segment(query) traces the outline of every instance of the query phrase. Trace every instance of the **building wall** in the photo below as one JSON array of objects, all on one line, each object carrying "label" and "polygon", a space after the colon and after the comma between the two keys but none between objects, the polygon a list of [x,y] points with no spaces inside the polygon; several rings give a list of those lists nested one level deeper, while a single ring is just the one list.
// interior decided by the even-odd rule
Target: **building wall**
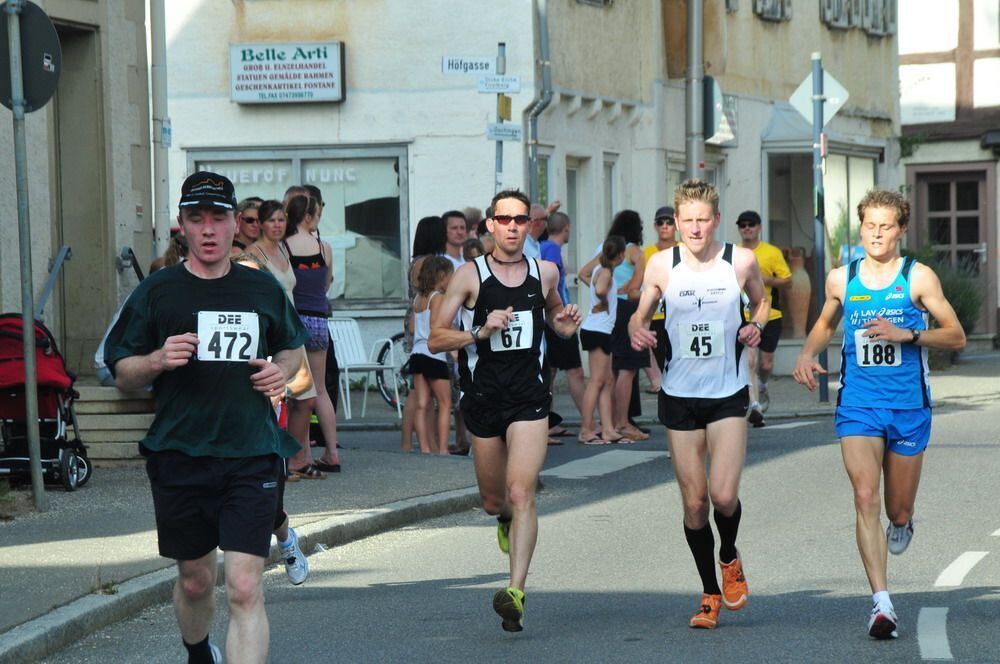
[{"label": "building wall", "polygon": [[[150,194],[147,72],[145,40],[145,2],[141,0],[49,0],[40,3],[66,39],[70,33],[90,40],[90,52],[94,54],[93,73],[74,70],[75,60],[65,61],[55,100],[27,117],[28,184],[31,225],[32,281],[36,303],[48,275],[49,262],[55,257],[61,241],[78,232],[70,244],[77,259],[68,261],[42,315],[47,325],[54,330],[72,371],[91,373],[93,352],[118,302],[137,283],[133,274],[117,272],[114,259],[123,246],[131,246],[147,261],[150,254]],[[0,206],[9,211],[11,223],[0,225],[0,307],[5,311],[21,311],[21,301],[17,230],[12,135],[0,131],[0,154],[12,156],[0,162]],[[94,175],[101,186],[88,200],[65,200],[76,174]],[[68,97],[72,75],[77,88],[90,86],[91,105],[79,109],[64,100],[65,110],[58,110],[60,96]],[[62,149],[83,132],[95,132],[97,149],[83,153]],[[87,117],[91,124],[72,122],[73,114]]]}]

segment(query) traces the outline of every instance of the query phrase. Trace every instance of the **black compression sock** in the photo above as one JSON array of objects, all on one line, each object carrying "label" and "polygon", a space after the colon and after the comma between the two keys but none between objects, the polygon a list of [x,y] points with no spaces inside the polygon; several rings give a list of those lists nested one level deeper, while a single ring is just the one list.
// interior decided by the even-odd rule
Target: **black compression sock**
[{"label": "black compression sock", "polygon": [[686,539],[695,561],[697,569],[702,581],[704,593],[718,595],[722,593],[718,583],[715,569],[714,546],[714,537],[710,525],[706,524],[703,528],[696,530],[690,529],[685,524],[684,529]]},{"label": "black compression sock", "polygon": [[214,664],[214,660],[209,645],[209,638],[207,635],[202,641],[196,644],[190,644],[181,639],[188,653],[188,664]]},{"label": "black compression sock", "polygon": [[728,517],[722,514],[716,508],[714,511],[714,519],[719,531],[720,541],[720,547],[719,558],[721,562],[726,563],[732,562],[737,556],[737,552],[735,544],[742,512],[741,502],[738,502],[734,513]]}]

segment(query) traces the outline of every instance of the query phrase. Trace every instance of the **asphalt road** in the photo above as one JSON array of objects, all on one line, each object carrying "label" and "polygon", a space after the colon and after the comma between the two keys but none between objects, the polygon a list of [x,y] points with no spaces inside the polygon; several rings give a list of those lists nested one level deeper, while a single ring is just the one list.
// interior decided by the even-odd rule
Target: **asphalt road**
[{"label": "asphalt road", "polygon": [[[454,515],[312,555],[310,580],[302,587],[290,587],[281,568],[267,573],[266,591],[271,627],[271,662],[465,662],[483,660],[567,662],[725,661],[748,662],[869,662],[952,658],[957,661],[1000,661],[1000,641],[996,638],[1000,615],[1000,518],[994,511],[1000,471],[1000,403],[938,412],[916,508],[916,536],[904,556],[890,556],[890,589],[901,620],[899,640],[874,643],[865,633],[870,596],[855,545],[851,494],[829,418],[785,424],[752,431],[741,493],[745,510],[739,543],[751,592],[748,607],[737,613],[723,612],[718,630],[689,630],[686,619],[695,610],[700,586],[682,534],[680,501],[659,430],[652,440],[636,446],[581,447],[572,442],[550,449],[540,506],[541,533],[529,580],[525,632],[503,633],[489,603],[494,591],[506,582],[506,560],[495,545],[495,521],[478,511]],[[162,605],[101,631],[50,658],[48,662],[184,662],[171,607]],[[347,444],[398,446],[398,433],[353,434]],[[222,593],[213,640],[224,642],[225,608]]]}]

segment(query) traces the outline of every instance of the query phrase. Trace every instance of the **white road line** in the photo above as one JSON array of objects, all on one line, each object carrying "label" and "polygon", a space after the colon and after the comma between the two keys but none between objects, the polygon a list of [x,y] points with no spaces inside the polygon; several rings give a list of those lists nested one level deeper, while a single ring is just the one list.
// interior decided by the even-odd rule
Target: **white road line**
[{"label": "white road line", "polygon": [[991,534],[995,537],[1000,537],[1000,529],[999,529]]},{"label": "white road line", "polygon": [[767,425],[766,428],[769,431],[773,430],[786,429],[792,429],[811,425],[817,423],[817,421],[807,421],[803,422],[792,422],[775,425]]},{"label": "white road line", "polygon": [[614,472],[658,458],[665,458],[665,451],[654,452],[650,451],[630,451],[617,449],[576,460],[543,471],[540,475],[569,479],[583,479],[600,476]]},{"label": "white road line", "polygon": [[964,578],[969,571],[989,553],[982,551],[968,551],[963,553],[941,572],[934,584],[937,587],[953,587],[961,585]]},{"label": "white road line", "polygon": [[953,656],[950,649],[947,632],[947,618],[949,609],[944,607],[922,607],[919,612],[917,624],[918,642],[922,660],[952,660]]}]

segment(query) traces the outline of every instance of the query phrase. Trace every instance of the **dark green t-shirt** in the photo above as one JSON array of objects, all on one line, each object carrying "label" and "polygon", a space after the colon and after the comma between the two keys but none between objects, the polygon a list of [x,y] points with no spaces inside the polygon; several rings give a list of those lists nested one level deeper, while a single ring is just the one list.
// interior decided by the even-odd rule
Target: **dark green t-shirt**
[{"label": "dark green t-shirt", "polygon": [[160,374],[153,383],[156,407],[154,421],[141,445],[152,451],[175,450],[192,456],[243,457],[275,453],[288,458],[300,449],[298,443],[278,426],[269,398],[252,388],[250,377],[257,370],[246,361],[252,357],[263,358],[301,346],[309,336],[276,279],[265,271],[253,270],[235,263],[226,275],[217,279],[202,279],[191,274],[181,263],[156,272],[143,281],[129,297],[105,344],[105,362],[114,375],[116,363],[124,357],[146,355],[162,347],[167,337],[190,332],[199,334],[199,352],[184,366]]}]

